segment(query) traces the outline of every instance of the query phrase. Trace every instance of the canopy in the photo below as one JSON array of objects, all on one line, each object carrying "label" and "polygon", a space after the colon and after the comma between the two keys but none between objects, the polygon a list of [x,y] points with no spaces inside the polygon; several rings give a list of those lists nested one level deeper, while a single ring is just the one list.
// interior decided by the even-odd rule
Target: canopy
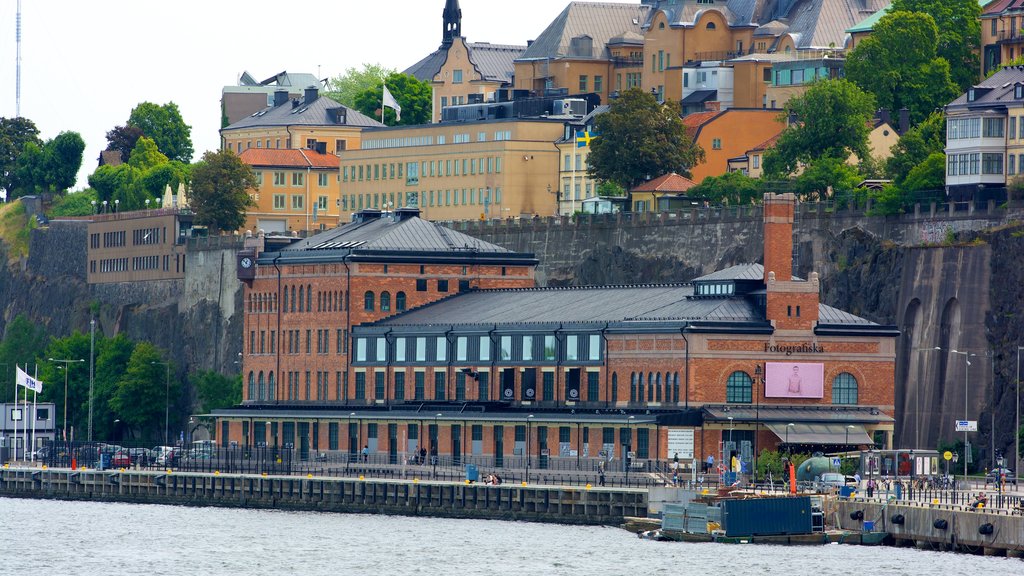
[{"label": "canopy", "polygon": [[855,425],[829,424],[808,424],[802,423],[788,424],[772,423],[766,425],[779,439],[790,444],[872,445],[873,441],[866,431],[863,426]]}]

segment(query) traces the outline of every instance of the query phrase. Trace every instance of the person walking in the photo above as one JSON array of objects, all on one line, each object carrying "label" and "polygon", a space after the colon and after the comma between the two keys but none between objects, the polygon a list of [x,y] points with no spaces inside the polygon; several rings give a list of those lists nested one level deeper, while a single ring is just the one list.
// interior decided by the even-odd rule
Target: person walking
[{"label": "person walking", "polygon": [[599,486],[605,486],[605,466],[602,460],[598,465],[598,476]]},{"label": "person walking", "polygon": [[362,450],[362,459],[364,463],[368,462],[368,456],[369,454],[368,445],[364,445],[363,449]]},{"label": "person walking", "polygon": [[706,460],[705,467],[705,471],[704,469],[705,474],[709,473],[713,470],[714,466],[714,458],[713,454],[709,454]]}]

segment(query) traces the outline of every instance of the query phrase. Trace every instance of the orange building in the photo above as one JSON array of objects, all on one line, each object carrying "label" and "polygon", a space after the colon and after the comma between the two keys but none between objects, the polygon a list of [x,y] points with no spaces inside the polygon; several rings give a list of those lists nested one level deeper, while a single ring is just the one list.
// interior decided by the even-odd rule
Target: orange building
[{"label": "orange building", "polygon": [[719,176],[729,172],[729,160],[743,155],[749,150],[779,134],[786,126],[779,110],[751,109],[734,108],[720,111],[714,110],[692,114],[683,118],[684,123],[705,153],[705,161],[692,168],[692,179],[699,183],[708,176]]},{"label": "orange building", "polygon": [[241,153],[240,159],[253,168],[257,178],[258,188],[249,192],[255,206],[247,210],[244,228],[248,230],[283,233],[292,231],[334,228],[340,223],[340,211],[339,158],[332,154],[325,154],[309,149],[268,149],[248,148]]}]

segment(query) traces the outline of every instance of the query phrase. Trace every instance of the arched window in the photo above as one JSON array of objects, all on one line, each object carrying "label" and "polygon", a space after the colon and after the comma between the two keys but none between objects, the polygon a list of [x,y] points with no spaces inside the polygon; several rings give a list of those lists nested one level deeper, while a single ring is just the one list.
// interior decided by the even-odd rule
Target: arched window
[{"label": "arched window", "polygon": [[312,294],[311,285],[307,285],[306,290],[306,307],[305,312],[312,312]]},{"label": "arched window", "polygon": [[275,375],[274,371],[269,373],[268,394],[268,400],[276,400],[276,390]]},{"label": "arched window", "polygon": [[675,403],[679,403],[680,399],[679,392],[680,392],[679,385],[679,375],[677,371],[673,375],[673,400]]},{"label": "arched window", "polygon": [[399,291],[396,295],[395,301],[396,311],[401,312],[406,310],[407,303],[406,300],[406,295],[403,291]]},{"label": "arched window", "polygon": [[853,375],[844,372],[836,376],[833,381],[832,390],[832,404],[854,405],[858,403],[858,383],[856,379]]},{"label": "arched window", "polygon": [[662,400],[662,389],[661,374],[656,372],[655,377],[655,401],[660,403]]},{"label": "arched window", "polygon": [[716,28],[716,26],[714,22],[708,22],[706,26],[706,30],[715,30]]},{"label": "arched window", "polygon": [[654,402],[654,393],[655,389],[654,380],[654,374],[648,372],[647,377],[647,402]]},{"label": "arched window", "polygon": [[748,403],[752,402],[752,379],[748,374],[742,371],[735,371],[729,377],[727,383],[727,402],[732,403]]},{"label": "arched window", "polygon": [[636,402],[637,398],[637,375],[634,371],[631,375],[630,396],[630,402]]},{"label": "arched window", "polygon": [[298,288],[299,295],[298,298],[298,309],[301,313],[304,309],[304,299],[305,293],[302,287],[300,285]]},{"label": "arched window", "polygon": [[611,401],[613,404],[617,402],[618,398],[617,397],[617,388],[618,384],[617,377],[617,373],[613,372],[612,378]]},{"label": "arched window", "polygon": [[255,392],[255,375],[251,370],[248,376],[248,400],[252,401],[256,399]]},{"label": "arched window", "polygon": [[374,311],[374,294],[371,290],[364,293],[364,311]]},{"label": "arched window", "polygon": [[296,290],[293,286],[290,291],[291,295],[289,304],[290,312],[295,312]]},{"label": "arched window", "polygon": [[663,22],[659,22],[659,30],[661,30],[665,28],[665,23]]},{"label": "arched window", "polygon": [[258,375],[258,395],[260,401],[266,400],[266,394],[264,374],[261,370]]},{"label": "arched window", "polygon": [[283,309],[284,312],[288,312],[289,290],[286,284],[283,289],[283,295],[282,300],[284,304]]},{"label": "arched window", "polygon": [[389,312],[391,308],[391,294],[387,291],[383,291],[380,296],[380,310],[383,312]]},{"label": "arched window", "polygon": [[644,390],[644,375],[641,371],[638,375],[637,383],[638,381],[637,396],[637,402],[643,402],[645,397]]}]

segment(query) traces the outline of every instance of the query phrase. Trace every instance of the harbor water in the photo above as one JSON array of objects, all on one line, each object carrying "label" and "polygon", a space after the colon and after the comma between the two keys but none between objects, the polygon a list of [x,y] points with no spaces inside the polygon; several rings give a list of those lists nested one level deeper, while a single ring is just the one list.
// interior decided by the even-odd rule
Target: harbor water
[{"label": "harbor water", "polygon": [[346,574],[427,575],[616,575],[621,574],[746,576],[756,574],[814,575],[1024,574],[1024,562],[1018,559],[976,556],[902,548],[837,545],[795,547],[655,542],[641,539],[621,529],[512,522],[166,506],[0,498],[0,574],[74,574],[82,576],[119,574],[172,575]]}]

